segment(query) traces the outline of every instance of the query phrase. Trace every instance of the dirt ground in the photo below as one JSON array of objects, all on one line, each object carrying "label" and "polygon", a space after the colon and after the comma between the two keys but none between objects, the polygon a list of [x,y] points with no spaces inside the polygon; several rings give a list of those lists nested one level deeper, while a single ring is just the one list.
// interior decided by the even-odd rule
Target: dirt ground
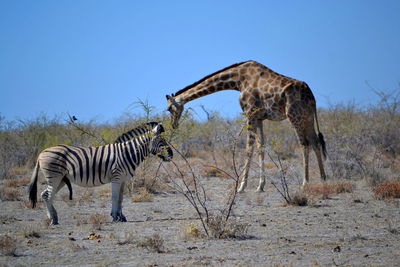
[{"label": "dirt ground", "polygon": [[[130,195],[124,199],[124,213],[129,221],[125,223],[112,223],[109,215],[111,204],[107,191],[100,187],[92,196],[85,189],[74,186],[75,200],[71,201],[65,200],[66,187],[59,193],[54,205],[58,211],[60,226],[45,226],[46,213],[42,203],[35,209],[29,209],[26,204],[26,186],[21,189],[24,194],[20,201],[2,201],[0,213],[0,235],[8,234],[16,239],[15,256],[0,256],[0,266],[107,266],[111,265],[122,266],[333,266],[400,266],[400,205],[398,200],[384,201],[374,199],[369,186],[362,181],[357,182],[354,192],[334,195],[328,199],[313,199],[310,205],[303,207],[282,205],[283,199],[272,186],[267,184],[266,193],[254,193],[255,181],[251,181],[245,193],[239,194],[233,217],[240,223],[248,223],[247,237],[239,239],[221,239],[191,238],[184,234],[190,224],[199,225],[194,210],[182,195],[168,191],[154,195],[151,202],[132,202]],[[205,183],[211,204],[223,201],[230,184],[229,179],[215,178],[206,178]],[[161,252],[156,252],[139,245],[157,232],[164,242]],[[90,214],[101,213],[107,216],[100,230],[92,230],[93,224],[87,222]],[[43,184],[38,189],[43,191]]]}]

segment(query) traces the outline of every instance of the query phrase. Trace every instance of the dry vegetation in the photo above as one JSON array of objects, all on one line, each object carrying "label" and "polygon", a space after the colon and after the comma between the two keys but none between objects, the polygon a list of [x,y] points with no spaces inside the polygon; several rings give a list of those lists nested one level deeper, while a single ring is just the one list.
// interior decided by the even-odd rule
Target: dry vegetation
[{"label": "dry vegetation", "polygon": [[[49,258],[53,252],[67,247],[66,254],[56,265],[87,264],[93,265],[126,264],[125,258],[128,254],[132,265],[307,265],[364,265],[372,262],[377,265],[392,265],[398,257],[400,222],[398,208],[400,197],[400,117],[398,96],[379,93],[382,101],[373,107],[361,108],[353,104],[335,106],[319,111],[319,119],[328,147],[328,158],[325,163],[329,181],[320,182],[315,159],[311,164],[311,184],[301,188],[302,172],[302,158],[294,132],[288,122],[265,122],[267,149],[270,157],[266,162],[266,194],[254,194],[258,171],[258,160],[255,156],[246,193],[237,195],[236,190],[245,157],[245,134],[238,135],[244,125],[242,119],[223,119],[215,112],[209,112],[207,121],[200,122],[193,119],[190,113],[185,113],[179,130],[171,130],[167,115],[152,113],[152,108],[143,102],[144,117],[127,116],[112,124],[101,124],[94,122],[65,122],[60,118],[50,118],[43,116],[31,121],[9,121],[0,117],[0,198],[3,206],[1,210],[0,265],[12,263],[10,258],[17,259],[19,264],[41,265],[40,257]],[[150,159],[138,169],[135,178],[126,185],[124,206],[129,223],[112,225],[109,221],[110,195],[109,186],[85,189],[74,186],[74,199],[70,200],[66,190],[60,192],[56,201],[61,227],[49,227],[45,222],[45,208],[39,200],[37,210],[30,210],[26,200],[26,188],[36,156],[43,149],[60,143],[76,145],[96,145],[113,142],[118,135],[147,120],[162,121],[166,129],[167,138],[176,149],[173,163],[163,165],[156,159]],[[82,261],[89,256],[93,258],[103,255],[103,261]],[[115,256],[111,258],[103,253],[110,249]],[[49,249],[47,243],[52,244],[54,251],[45,253]]]}]

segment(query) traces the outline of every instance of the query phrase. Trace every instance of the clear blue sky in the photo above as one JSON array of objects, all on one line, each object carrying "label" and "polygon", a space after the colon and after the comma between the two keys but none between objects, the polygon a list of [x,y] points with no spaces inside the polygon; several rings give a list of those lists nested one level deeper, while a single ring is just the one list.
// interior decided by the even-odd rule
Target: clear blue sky
[{"label": "clear blue sky", "polygon": [[[130,105],[138,99],[147,100],[161,112],[166,108],[165,96],[178,90],[221,68],[237,62],[253,59],[282,74],[305,81],[310,85],[316,97],[318,106],[327,107],[331,104],[344,103],[354,100],[357,104],[366,105],[376,102],[377,98],[365,81],[377,89],[389,92],[400,88],[400,0],[286,1],[257,1],[249,0],[211,1],[94,1],[87,0],[77,1],[43,1],[1,0],[0,5],[0,114],[8,120],[36,118],[41,112],[50,116],[69,113],[83,120],[95,119],[111,122],[125,112],[140,112]],[[238,102],[238,91],[224,91],[191,102],[190,106],[202,117],[201,105],[212,110],[219,110],[223,116],[233,117],[241,111]]]}]

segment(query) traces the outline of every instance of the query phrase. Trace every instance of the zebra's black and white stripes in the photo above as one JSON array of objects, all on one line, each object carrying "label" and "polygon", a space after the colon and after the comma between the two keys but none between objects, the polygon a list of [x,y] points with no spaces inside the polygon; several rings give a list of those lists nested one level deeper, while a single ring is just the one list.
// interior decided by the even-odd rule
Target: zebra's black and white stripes
[{"label": "zebra's black and white stripes", "polygon": [[37,183],[39,170],[41,170],[47,182],[47,186],[41,195],[47,207],[48,215],[52,224],[58,224],[58,218],[57,213],[52,203],[55,195],[64,185],[70,182],[85,187],[92,187],[110,183],[112,188],[112,206],[111,215],[114,221],[127,221],[122,211],[123,188],[126,180],[133,176],[138,165],[150,154],[157,155],[165,161],[170,161],[173,155],[172,150],[165,140],[159,135],[165,130],[161,124],[154,122],[150,122],[143,126],[134,129],[120,136],[115,143],[97,147],[78,147],[74,146],[60,145],[46,149],[40,153],[34,170],[29,188],[29,197],[34,208],[37,201]]}]

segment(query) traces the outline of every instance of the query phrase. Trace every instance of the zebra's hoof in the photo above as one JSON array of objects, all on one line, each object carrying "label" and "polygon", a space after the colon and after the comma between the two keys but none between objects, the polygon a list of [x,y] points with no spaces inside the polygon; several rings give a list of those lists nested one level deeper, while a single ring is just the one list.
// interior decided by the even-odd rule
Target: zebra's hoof
[{"label": "zebra's hoof", "polygon": [[121,215],[122,216],[116,216],[114,217],[113,215],[113,222],[127,222],[127,220],[125,216]]}]

